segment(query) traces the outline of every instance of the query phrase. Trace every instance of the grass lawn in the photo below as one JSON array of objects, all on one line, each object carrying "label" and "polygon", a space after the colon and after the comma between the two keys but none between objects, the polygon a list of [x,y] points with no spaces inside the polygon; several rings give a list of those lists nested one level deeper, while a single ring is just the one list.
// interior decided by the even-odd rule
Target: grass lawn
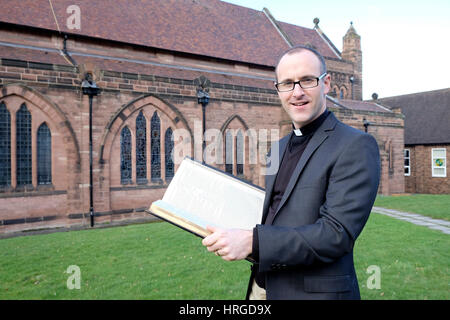
[{"label": "grass lawn", "polygon": [[[201,244],[201,239],[166,223],[152,223],[110,228],[65,232],[33,236],[27,236],[0,240],[0,299],[243,299],[245,294],[243,290],[250,265],[246,260],[231,264],[222,262],[218,257],[208,252]],[[69,290],[66,285],[69,275],[65,272],[70,265],[77,265],[81,272],[81,289]]]},{"label": "grass lawn", "polygon": [[[362,299],[415,299],[424,300],[429,299],[448,300],[450,296],[449,292],[450,280],[450,235],[379,214],[371,214],[365,228],[356,242],[354,251],[356,268]],[[367,273],[367,268],[372,265],[379,266],[381,273],[381,289],[368,289],[367,282],[372,273]]]},{"label": "grass lawn", "polygon": [[407,212],[416,213],[439,219],[450,221],[450,194],[441,194],[437,195],[431,194],[415,194],[411,195],[385,196],[377,196],[375,203],[375,206],[398,210]]},{"label": "grass lawn", "polygon": [[[210,253],[202,246],[199,238],[166,223],[151,223],[120,227],[55,233],[43,235],[27,236],[0,240],[0,299],[244,299],[250,268],[248,261],[226,262]],[[450,237],[442,233],[377,214],[372,214],[365,229],[355,245],[355,263],[363,299],[449,299],[449,272],[450,258],[449,253]],[[65,272],[70,265],[77,265],[81,272],[81,289],[69,290],[66,285],[69,275]],[[365,272],[370,265],[378,265],[381,271],[381,289],[367,289],[367,279],[371,275]]]}]

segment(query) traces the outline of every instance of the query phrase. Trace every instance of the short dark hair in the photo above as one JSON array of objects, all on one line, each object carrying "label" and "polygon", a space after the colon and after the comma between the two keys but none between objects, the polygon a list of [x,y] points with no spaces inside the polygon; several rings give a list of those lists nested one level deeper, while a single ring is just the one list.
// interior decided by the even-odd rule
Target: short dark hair
[{"label": "short dark hair", "polygon": [[286,55],[288,55],[304,51],[309,51],[313,53],[319,60],[320,64],[320,74],[326,73],[327,71],[325,60],[323,57],[318,51],[311,47],[302,45],[296,45],[283,52],[278,59],[277,62],[275,69],[275,74],[277,78],[276,74],[278,66],[282,58]]}]

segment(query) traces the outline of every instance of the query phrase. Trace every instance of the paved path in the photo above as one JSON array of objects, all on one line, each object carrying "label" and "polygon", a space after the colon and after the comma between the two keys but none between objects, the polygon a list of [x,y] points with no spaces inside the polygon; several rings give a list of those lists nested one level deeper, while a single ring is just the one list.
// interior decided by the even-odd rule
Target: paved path
[{"label": "paved path", "polygon": [[378,213],[392,217],[398,219],[406,221],[413,223],[417,225],[425,226],[431,229],[438,230],[446,234],[450,234],[450,221],[440,220],[442,219],[436,219],[421,215],[413,213],[402,212],[396,210],[378,207],[373,207],[372,211]]}]

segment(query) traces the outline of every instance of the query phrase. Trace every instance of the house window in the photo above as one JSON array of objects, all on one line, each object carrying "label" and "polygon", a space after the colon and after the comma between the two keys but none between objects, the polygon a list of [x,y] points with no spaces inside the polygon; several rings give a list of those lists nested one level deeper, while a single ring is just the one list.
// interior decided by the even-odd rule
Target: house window
[{"label": "house window", "polygon": [[51,164],[51,133],[46,123],[43,123],[39,128],[37,134],[37,161],[38,165],[37,172],[37,177],[38,185],[46,185],[52,183]]},{"label": "house window", "polygon": [[410,149],[404,149],[404,175],[406,176],[410,176],[410,172],[411,168],[410,163]]},{"label": "house window", "polygon": [[446,149],[444,148],[432,148],[432,177],[446,177]]},{"label": "house window", "polygon": [[160,133],[160,119],[156,111],[155,111],[151,119],[151,181],[159,181],[161,178],[161,156]]},{"label": "house window", "polygon": [[11,186],[11,125],[10,114],[6,107],[3,101],[0,105],[0,187],[5,186]]},{"label": "house window", "polygon": [[23,186],[32,184],[32,156],[31,135],[32,137],[31,124],[32,122],[31,115],[24,102],[21,107],[17,113],[16,126],[16,148],[17,180],[17,186]]},{"label": "house window", "polygon": [[146,131],[147,133],[146,127],[146,120],[141,110],[136,120],[136,184],[147,184],[147,150],[146,146],[147,144]]},{"label": "house window", "polygon": [[174,146],[173,136],[173,132],[171,128],[168,128],[165,133],[165,142],[164,140],[165,146],[165,176],[166,180],[169,180],[173,178],[174,174],[173,150]]},{"label": "house window", "polygon": [[132,159],[131,135],[130,130],[127,128],[129,127],[124,127],[121,132],[120,139],[120,162],[121,184],[127,184],[131,183],[132,168],[131,163],[132,165],[131,157]]}]

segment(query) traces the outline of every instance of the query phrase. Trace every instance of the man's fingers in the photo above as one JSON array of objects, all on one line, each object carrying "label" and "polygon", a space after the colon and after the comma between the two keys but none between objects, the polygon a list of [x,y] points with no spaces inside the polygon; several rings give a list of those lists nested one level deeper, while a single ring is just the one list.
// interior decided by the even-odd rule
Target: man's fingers
[{"label": "man's fingers", "polygon": [[212,245],[216,240],[214,239],[213,235],[210,235],[206,237],[202,240],[202,243],[203,245],[208,247]]},{"label": "man's fingers", "polygon": [[249,255],[252,251],[252,243],[253,231],[249,230],[229,229],[223,229],[216,227],[208,226],[207,229],[213,233],[203,239],[202,244],[207,247],[208,252],[214,252],[225,260],[230,261],[243,259]]},{"label": "man's fingers", "polygon": [[[216,252],[216,254],[218,254],[222,255],[222,256],[228,252],[228,249],[224,250],[226,246],[227,241],[223,238],[225,233],[223,232],[226,230],[216,227],[212,226],[208,226],[206,227],[208,231],[212,232],[213,233],[206,237],[202,240],[202,244],[208,248],[206,249],[210,252]],[[220,253],[217,252],[220,251]]]},{"label": "man's fingers", "polygon": [[217,241],[219,236],[216,232],[220,228],[218,228],[211,226],[207,226],[206,229],[211,232],[212,232],[211,234],[203,239],[202,242],[203,245],[208,247],[212,245]]}]

